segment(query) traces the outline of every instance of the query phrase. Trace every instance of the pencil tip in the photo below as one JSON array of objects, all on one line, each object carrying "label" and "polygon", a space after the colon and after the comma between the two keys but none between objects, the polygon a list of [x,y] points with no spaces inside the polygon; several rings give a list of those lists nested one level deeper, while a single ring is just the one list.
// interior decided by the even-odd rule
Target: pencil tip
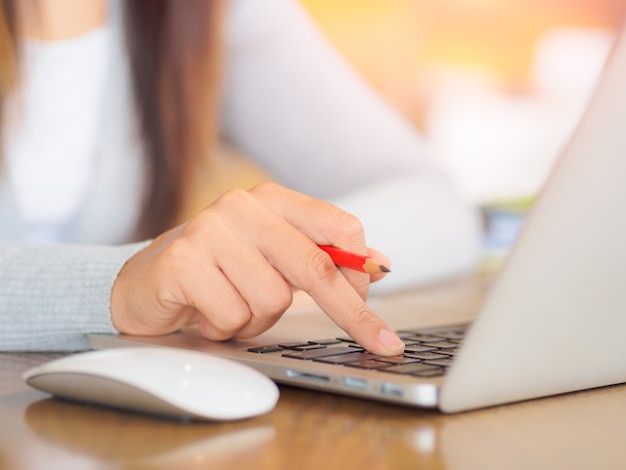
[{"label": "pencil tip", "polygon": [[383,265],[379,265],[380,270],[385,273],[391,272],[391,270],[390,269]]}]

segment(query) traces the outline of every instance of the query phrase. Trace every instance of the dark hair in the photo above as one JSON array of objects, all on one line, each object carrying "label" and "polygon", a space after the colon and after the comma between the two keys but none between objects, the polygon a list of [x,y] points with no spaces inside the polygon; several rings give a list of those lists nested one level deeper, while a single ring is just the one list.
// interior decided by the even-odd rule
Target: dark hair
[{"label": "dark hair", "polygon": [[2,135],[4,119],[3,121],[2,105],[5,99],[18,82],[19,72],[17,59],[18,55],[17,41],[15,41],[16,31],[15,5],[14,0],[3,0],[2,9],[0,12],[0,143]]},{"label": "dark hair", "polygon": [[[152,237],[173,225],[185,199],[185,182],[200,160],[207,158],[216,134],[217,95],[220,47],[221,0],[187,0],[183,2],[175,0],[127,0],[123,3],[127,47],[130,60],[134,95],[147,162],[147,187],[142,214],[137,229],[137,237]],[[15,0],[0,0],[0,105],[17,82],[18,72]]]}]

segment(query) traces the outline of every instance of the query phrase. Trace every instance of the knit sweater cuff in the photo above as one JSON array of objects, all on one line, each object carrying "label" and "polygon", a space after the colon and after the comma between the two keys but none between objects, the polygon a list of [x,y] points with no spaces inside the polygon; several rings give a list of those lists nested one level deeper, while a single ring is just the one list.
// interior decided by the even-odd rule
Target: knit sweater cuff
[{"label": "knit sweater cuff", "polygon": [[111,290],[120,270],[129,258],[149,244],[149,240],[144,242],[115,246],[61,245],[31,245],[0,243],[0,323],[2,331],[0,335],[0,350],[25,351],[67,351],[88,349],[87,333],[117,333],[110,318],[110,306]]}]

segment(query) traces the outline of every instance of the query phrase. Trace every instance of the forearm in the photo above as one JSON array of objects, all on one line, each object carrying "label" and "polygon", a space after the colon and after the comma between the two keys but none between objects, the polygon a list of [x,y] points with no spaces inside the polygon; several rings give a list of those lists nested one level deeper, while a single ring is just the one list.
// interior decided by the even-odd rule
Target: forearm
[{"label": "forearm", "polygon": [[111,289],[119,271],[129,257],[145,246],[145,243],[116,246],[58,245],[27,245],[7,243],[0,243],[0,323],[2,331],[0,338],[0,350],[50,351],[55,350],[82,350],[87,348],[86,333],[116,333],[111,321],[109,309],[110,305]]},{"label": "forearm", "polygon": [[341,58],[306,15],[297,2],[286,0],[274,0],[267,2],[234,2],[230,25],[229,48],[221,121],[223,136],[267,171],[281,184],[321,199],[334,198],[379,180],[415,170],[430,169],[432,163],[427,160],[425,145],[421,136],[369,87]]}]

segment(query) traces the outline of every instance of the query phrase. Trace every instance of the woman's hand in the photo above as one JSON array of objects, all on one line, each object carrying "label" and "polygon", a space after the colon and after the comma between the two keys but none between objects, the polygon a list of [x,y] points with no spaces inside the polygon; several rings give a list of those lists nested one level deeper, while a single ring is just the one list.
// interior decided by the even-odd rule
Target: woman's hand
[{"label": "woman's hand", "polygon": [[332,319],[356,341],[371,352],[383,355],[401,354],[404,344],[365,304],[369,283],[383,275],[373,275],[337,268],[328,255],[316,245],[333,245],[352,251],[374,256],[386,265],[389,261],[379,253],[367,250],[362,226],[358,219],[332,205],[271,183],[263,183],[248,191],[231,190],[187,222],[159,236],[146,248],[131,258],[121,270],[112,291],[111,311],[113,323],[119,331],[130,334],[155,335],[170,333],[188,324],[199,321],[200,332],[209,339],[249,338],[261,333],[273,325],[291,304],[293,287],[306,291]]}]

